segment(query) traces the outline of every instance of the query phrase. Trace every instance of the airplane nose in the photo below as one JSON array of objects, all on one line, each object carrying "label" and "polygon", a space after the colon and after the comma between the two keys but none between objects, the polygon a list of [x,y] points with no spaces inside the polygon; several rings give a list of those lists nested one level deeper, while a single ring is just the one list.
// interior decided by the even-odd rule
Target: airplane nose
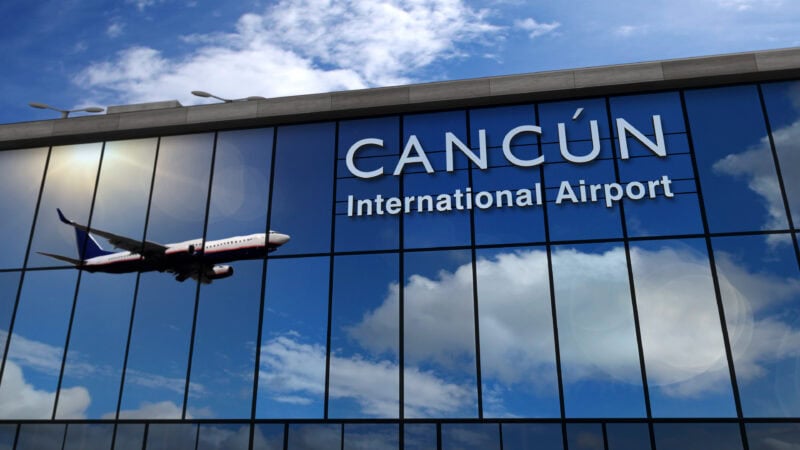
[{"label": "airplane nose", "polygon": [[270,243],[278,245],[282,245],[289,241],[290,240],[290,236],[286,234],[278,233],[271,233],[270,236]]}]

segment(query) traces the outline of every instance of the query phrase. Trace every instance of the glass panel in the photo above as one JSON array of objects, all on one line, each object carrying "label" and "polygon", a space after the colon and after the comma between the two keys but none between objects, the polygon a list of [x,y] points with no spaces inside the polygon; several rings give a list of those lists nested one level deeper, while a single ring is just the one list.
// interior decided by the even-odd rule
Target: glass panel
[{"label": "glass panel", "polygon": [[77,419],[81,418],[102,419],[114,418],[116,414],[125,349],[130,321],[131,308],[136,282],[136,274],[83,274],[79,292],[70,344],[61,387],[61,396],[67,391],[84,388],[92,401],[86,410],[76,410],[69,405],[59,401],[56,417],[62,419]]},{"label": "glass panel", "polygon": [[410,424],[408,423],[403,426],[404,440],[404,450],[437,450],[437,432],[435,424]]},{"label": "glass panel", "polygon": [[[124,388],[120,414],[120,418],[180,418],[182,414],[189,346],[197,287],[195,281],[181,282],[193,273],[196,277],[188,251],[186,256],[174,256],[175,266],[166,269],[180,272],[174,276],[163,273],[143,273],[140,278]],[[158,155],[146,240],[162,244],[173,243],[202,238],[204,223],[213,138],[211,133],[163,138]]]},{"label": "glass panel", "polygon": [[750,450],[769,450],[792,449],[800,446],[800,424],[796,423],[750,423],[746,425],[746,432]]},{"label": "glass panel", "polygon": [[[55,392],[61,367],[62,358],[78,272],[70,269],[29,272],[25,275],[18,309],[0,390],[0,415],[7,419],[51,419],[55,401]],[[59,400],[60,407],[74,416],[84,417],[91,400],[85,386],[62,390]]]},{"label": "glass panel", "polygon": [[142,450],[145,425],[143,424],[118,424],[115,437],[114,450]]},{"label": "glass panel", "polygon": [[[216,151],[207,232],[207,242],[204,254],[206,264],[234,268],[233,277],[201,286],[187,412],[193,417],[216,418],[248,418],[251,412],[255,353],[253,343],[257,336],[258,314],[260,305],[264,252],[252,252],[245,247],[238,253],[215,251],[216,240],[228,240],[233,236],[246,236],[265,232],[271,156],[272,136],[272,129],[258,129],[219,134]],[[254,258],[259,261],[237,261]]]},{"label": "glass panel", "polygon": [[256,417],[261,418],[323,418],[324,412],[325,375],[330,262],[328,257],[273,259],[268,262],[259,374],[259,386]]},{"label": "glass panel", "polygon": [[561,363],[567,417],[645,417],[642,380],[629,285],[625,248],[621,245],[598,244],[567,247],[554,247],[552,258]]},{"label": "glass panel", "polygon": [[0,274],[0,361],[5,356],[5,347],[7,340],[8,332],[19,287],[21,272],[4,272]]},{"label": "glass panel", "polygon": [[741,436],[738,424],[732,423],[660,423],[654,425],[654,433],[657,450],[731,450],[742,449]]},{"label": "glass panel", "polygon": [[443,417],[477,417],[477,396],[472,271],[470,251],[412,252],[405,255],[404,318],[405,363],[404,370],[404,410],[406,418]]},{"label": "glass panel", "polygon": [[17,425],[6,424],[4,425],[0,425],[0,450],[13,450],[14,445],[17,431]]},{"label": "glass panel", "polygon": [[330,226],[332,219],[332,198],[335,128],[333,123],[314,124],[282,127],[278,129],[271,217],[271,226],[274,230],[290,235],[292,239],[280,250],[280,254],[292,254],[329,252],[331,235]]},{"label": "glass panel", "polygon": [[[136,274],[108,274],[83,272],[78,296],[62,386],[62,390],[82,386],[86,387],[92,400],[85,417],[94,419],[115,417],[121,379],[121,374],[136,280]],[[106,145],[102,159],[101,170],[92,218],[92,227],[139,240],[143,236],[156,148],[156,139],[112,142]],[[72,416],[59,404],[57,418],[71,419],[81,417]]]},{"label": "glass panel", "polygon": [[502,424],[502,430],[503,450],[525,450],[533,448],[540,450],[562,450],[563,446],[562,429],[560,424],[537,424],[515,423]]},{"label": "glass panel", "polygon": [[[666,157],[659,157],[630,132],[626,132],[626,142],[630,158],[619,161],[620,181],[625,184],[638,181],[648,188],[646,195],[641,200],[623,199],[629,236],[644,236],[698,233],[703,232],[689,147],[679,94],[675,92],[615,97],[610,99],[612,121],[622,118],[654,145],[658,145],[654,115],[659,117]],[[619,130],[616,126],[613,132],[617,138],[618,154],[621,149]],[[652,199],[650,182],[654,182],[652,192],[656,195]],[[664,184],[664,175],[670,184]],[[667,197],[668,190],[673,196]]]},{"label": "glass panel", "polygon": [[[404,215],[404,244],[406,248],[432,247],[466,245],[470,243],[470,219],[467,190],[469,182],[466,157],[454,156],[454,172],[446,172],[445,141],[445,132],[451,132],[463,143],[467,144],[466,115],[462,110],[444,113],[426,114],[406,116],[403,121],[404,139],[404,149],[411,141],[411,136],[417,136],[419,145],[410,151],[411,162],[403,166],[403,193],[406,198],[414,198],[414,203],[405,202],[411,207],[409,213]],[[427,208],[427,204],[417,200],[416,196],[432,196],[433,212],[417,212],[422,207]],[[415,158],[426,158],[435,173],[426,173],[426,169],[422,163],[414,162]],[[438,206],[439,198],[442,194],[451,200],[444,200],[449,205]],[[406,209],[404,203],[402,210]]]},{"label": "glass panel", "polygon": [[500,445],[499,424],[482,424],[478,423],[464,424],[454,424],[446,423],[441,425],[441,432],[442,450],[500,450]]},{"label": "glass panel", "polygon": [[254,430],[253,445],[252,450],[283,450],[284,438],[284,424],[256,424]]},{"label": "glass panel", "polygon": [[[796,82],[763,84],[763,91],[774,142],[778,157],[782,179],[789,205],[795,229],[800,228],[800,139],[798,135],[800,131],[800,83]],[[770,203],[769,208],[779,208],[783,205]],[[768,144],[762,138],[761,146]],[[771,195],[768,199],[778,199]]]},{"label": "glass panel", "polygon": [[150,424],[148,427],[146,450],[195,450],[197,438],[198,424]]},{"label": "glass panel", "polygon": [[331,343],[329,417],[344,418],[378,417],[395,418],[399,417],[399,362],[398,358],[399,334],[399,258],[397,254],[338,256],[334,262],[334,283]]},{"label": "glass panel", "polygon": [[[610,208],[605,200],[603,190],[599,191],[592,197],[590,185],[612,183],[616,181],[607,115],[604,99],[582,99],[584,100],[541,104],[539,110],[539,118],[542,130],[543,154],[545,159],[544,174],[551,240],[585,239],[622,236],[619,209],[609,197]],[[567,160],[561,149],[558,125],[563,125],[564,145],[571,156],[588,158],[586,162],[574,162]],[[587,196],[582,196],[580,185],[582,179],[586,185]],[[591,223],[592,227],[586,227],[585,223]],[[591,131],[595,125],[597,132]]]},{"label": "glass panel", "polygon": [[14,450],[14,446],[15,442],[17,425],[2,425],[0,428],[0,450]]},{"label": "glass panel", "polygon": [[603,433],[601,424],[593,423],[570,423],[566,425],[567,434],[568,448],[571,450],[604,450],[605,448]]},{"label": "glass panel", "polygon": [[[513,195],[513,205],[503,198],[503,208],[496,207],[501,203],[496,198],[492,207],[485,209],[475,209],[475,235],[477,244],[539,242],[544,240],[544,219],[543,208],[537,201],[537,194],[542,195],[541,184],[537,192],[537,184],[541,183],[539,167],[515,167],[504,156],[502,145],[504,138],[508,132],[518,126],[536,124],[535,108],[531,105],[507,107],[470,110],[471,146],[476,153],[480,148],[480,139],[479,130],[485,130],[489,170],[483,170],[473,167],[472,172],[473,192],[487,191],[496,196],[496,191],[510,191]],[[539,157],[538,136],[532,133],[522,133],[511,142],[512,153],[518,158],[527,160]],[[532,203],[529,207],[518,195],[520,189],[528,190],[531,194]]]},{"label": "glass panel", "polygon": [[63,450],[110,450],[112,439],[114,432],[114,424],[69,424],[67,428],[66,439],[64,445]]},{"label": "glass panel", "polygon": [[[545,164],[544,169],[549,227],[551,240],[571,240],[622,237],[620,210],[610,195],[606,200],[606,186],[616,182],[610,140],[602,140],[600,144],[600,153],[598,158],[589,163],[579,164],[561,161]],[[543,149],[545,156],[559,153],[559,144],[544,144]],[[570,142],[569,145],[574,146],[574,153],[587,153],[591,150],[577,150],[587,145],[591,146],[591,142]]]},{"label": "glass panel", "polygon": [[346,424],[344,430],[344,443],[343,450],[397,450],[399,445],[398,425],[394,424]]},{"label": "glass panel", "polygon": [[46,148],[31,149],[0,152],[0,191],[5,194],[0,206],[0,216],[3,220],[0,224],[0,235],[15,237],[7,240],[4,245],[4,250],[0,256],[0,268],[13,268],[22,267],[25,254],[30,235],[31,227],[44,169],[47,152]]},{"label": "glass panel", "polygon": [[332,450],[341,448],[341,425],[337,424],[290,424],[288,436],[288,450]]},{"label": "glass panel", "polygon": [[[400,177],[392,175],[399,153],[399,117],[391,117],[341,122],[339,129],[339,158],[337,162],[337,178],[336,229],[335,246],[337,251],[392,249],[399,247],[399,215],[379,214],[376,207],[372,209],[372,215],[366,215],[367,211],[363,210],[359,218],[358,202],[369,200],[373,205],[379,194],[384,199],[399,196]],[[366,138],[379,139],[383,141],[383,146],[371,145],[360,147],[354,154],[354,164],[358,170],[369,172],[383,167],[384,175],[372,178],[358,178],[348,170],[345,159],[348,151],[355,143]],[[348,199],[352,196],[353,212],[348,212]]]},{"label": "glass panel", "polygon": [[197,446],[195,450],[247,450],[249,447],[250,431],[250,426],[246,424],[201,424],[199,432]]},{"label": "glass panel", "polygon": [[[635,182],[641,183],[643,196],[639,201],[629,197],[623,198],[628,235],[632,237],[702,233],[703,228],[696,185],[688,141],[685,134],[665,135],[667,158],[661,158],[651,154],[644,156],[633,156],[628,160],[620,161],[619,166],[620,182],[634,191]],[[629,138],[631,155],[635,150],[636,141]]]},{"label": "glass panel", "polygon": [[21,424],[18,438],[15,450],[62,450],[66,424]]},{"label": "glass panel", "polygon": [[[547,256],[545,249],[534,248],[481,250],[477,254],[477,284],[479,316],[484,417],[560,417]],[[468,275],[471,268],[467,265],[458,269]]]},{"label": "glass panel", "polygon": [[690,91],[686,92],[686,103],[692,129],[692,136],[709,224],[710,232],[747,231],[785,229],[788,225],[769,143],[766,137],[766,130],[756,86],[746,85],[731,87]]},{"label": "glass panel", "polygon": [[94,192],[102,145],[98,143],[57,147],[53,147],[51,154],[35,227],[35,230],[27,267],[61,266],[67,263],[39,253],[44,252],[66,256],[70,258],[78,258],[74,228],[61,223],[55,209],[60,208],[68,218],[82,224],[87,224]]},{"label": "glass panel", "polygon": [[649,426],[644,423],[608,423],[606,426],[606,436],[608,443],[608,450],[646,450],[651,448]]},{"label": "glass panel", "polygon": [[704,241],[700,240],[639,242],[631,248],[631,257],[653,417],[726,417],[735,415],[729,373],[712,278]]},{"label": "glass panel", "polygon": [[772,236],[746,236],[742,237],[718,238],[712,240],[720,285],[744,415],[752,417],[797,417],[800,413],[800,387],[797,383],[795,371],[800,361],[795,350],[800,344],[800,314],[796,308],[800,298],[799,270],[793,247],[770,245]]}]

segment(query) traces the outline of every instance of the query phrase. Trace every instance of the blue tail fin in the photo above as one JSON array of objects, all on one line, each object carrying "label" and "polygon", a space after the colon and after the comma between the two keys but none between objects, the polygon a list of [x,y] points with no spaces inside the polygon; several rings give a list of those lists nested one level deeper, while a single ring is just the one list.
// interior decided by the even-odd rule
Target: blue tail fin
[{"label": "blue tail fin", "polygon": [[96,241],[92,235],[75,227],[76,239],[80,259],[84,260],[113,253],[108,251],[103,250],[101,246]]},{"label": "blue tail fin", "polygon": [[74,227],[76,235],[76,242],[80,259],[84,260],[113,253],[113,252],[103,250],[90,233],[79,228],[80,225],[78,225],[66,218],[60,209],[57,209],[59,218],[63,223],[71,225]]}]

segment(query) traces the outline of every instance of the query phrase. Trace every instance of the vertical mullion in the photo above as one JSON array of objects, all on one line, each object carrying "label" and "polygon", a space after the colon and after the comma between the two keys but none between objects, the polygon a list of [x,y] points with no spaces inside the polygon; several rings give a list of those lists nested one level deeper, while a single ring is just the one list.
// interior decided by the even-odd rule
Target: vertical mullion
[{"label": "vertical mullion", "polygon": [[[401,426],[399,431],[401,448],[404,444],[404,427],[405,423],[404,404],[405,377],[404,379],[405,364],[404,329],[405,323],[404,319],[405,299],[404,295],[405,291],[405,263],[404,214],[399,214],[398,230],[399,234],[398,241],[398,274],[399,278],[398,301],[398,355],[399,377],[399,396],[398,400],[399,416]],[[404,122],[405,116],[398,116],[398,149],[403,148],[404,132]],[[404,186],[405,174],[403,173],[398,176],[398,193],[401,198],[404,196]]]},{"label": "vertical mullion", "polygon": [[[543,195],[543,211],[545,242],[548,272],[548,282],[550,298],[551,314],[553,338],[559,401],[560,420],[562,435],[562,445],[565,450],[568,450],[568,443],[565,416],[565,404],[558,331],[558,325],[555,298],[553,269],[552,260],[552,246],[550,240],[550,231],[546,191],[547,187],[545,176],[544,164],[539,165],[540,177]],[[539,155],[543,155],[543,147],[541,137],[537,137],[537,146]],[[536,121],[539,122],[539,104],[534,104]]]},{"label": "vertical mullion", "polygon": [[213,142],[208,184],[203,227],[201,242],[201,255],[199,255],[200,263],[198,270],[196,285],[195,299],[187,360],[187,368],[185,382],[185,386],[182,409],[182,419],[186,419],[187,406],[190,387],[190,380],[196,333],[197,320],[199,309],[199,299],[201,287],[205,269],[205,264],[203,260],[205,257],[205,247],[209,213],[214,177],[215,162],[219,133],[215,131]]},{"label": "vertical mullion", "polygon": [[[473,304],[474,326],[475,363],[476,367],[476,380],[477,398],[478,418],[483,420],[482,387],[480,347],[479,314],[479,302],[478,297],[476,253],[475,216],[474,208],[469,210],[470,226],[470,242]],[[470,128],[471,130],[471,124],[469,110],[465,110],[467,147],[472,148]],[[468,180],[468,186],[473,188],[473,163],[470,161],[467,168]]]},{"label": "vertical mullion", "polygon": [[[126,377],[127,366],[131,343],[137,302],[141,276],[141,272],[137,272],[132,302],[128,333],[127,332],[126,344],[123,361],[118,399],[115,415],[116,420],[119,420],[122,399]],[[157,140],[154,159],[147,206],[145,214],[145,220],[142,235],[142,245],[140,253],[143,251],[149,223],[154,188],[157,171],[160,149],[161,139],[160,136]],[[116,439],[116,432],[111,443]],[[147,428],[145,428],[145,436],[146,438]]]},{"label": "vertical mullion", "polygon": [[[250,420],[251,426],[249,448],[252,448],[253,444],[259,382],[261,349],[263,336],[263,320],[265,305],[265,297],[266,281],[268,266],[268,253],[262,261],[262,274],[260,298],[258,324],[256,344],[255,360]],[[267,201],[267,210],[265,226],[266,239],[269,240],[269,234],[271,223],[272,197],[274,185],[275,164],[278,129],[276,126],[273,130],[270,159],[270,174]],[[287,423],[284,435],[288,434],[288,425]]]},{"label": "vertical mullion", "polygon": [[48,150],[43,171],[30,232],[27,246],[18,283],[18,287],[15,298],[8,330],[7,331],[3,357],[0,366],[0,385],[2,382],[4,372],[13,331],[21,293],[22,287],[27,269],[27,264],[38,218],[38,214],[48,172],[49,165],[52,153],[52,145]]},{"label": "vertical mullion", "polygon": [[719,282],[711,240],[708,219],[700,181],[699,170],[696,159],[694,145],[692,137],[691,124],[689,119],[685,96],[685,91],[681,90],[680,94],[681,104],[689,146],[693,171],[697,192],[708,258],[717,305],[724,347],[729,368],[729,373],[731,385],[742,442],[743,450],[749,450],[741,402],[727,325],[724,306],[722,300]]},{"label": "vertical mullion", "polygon": [[334,258],[336,214],[336,205],[338,165],[337,161],[339,142],[340,123],[337,121],[335,125],[333,157],[332,196],[331,202],[332,207],[331,218],[331,227],[329,249],[329,273],[328,296],[327,319],[326,351],[324,393],[324,403],[323,418],[328,419],[329,413],[330,375],[331,351],[333,300],[334,278],[334,270],[335,258]]},{"label": "vertical mullion", "polygon": [[759,100],[763,115],[772,157],[774,164],[777,178],[787,219],[788,226],[791,231],[790,235],[792,239],[798,263],[800,265],[800,246],[798,243],[797,235],[794,231],[795,227],[789,202],[783,178],[780,164],[777,152],[777,148],[774,139],[773,132],[769,116],[769,113],[764,96],[761,84],[757,84],[757,88]]},{"label": "vertical mullion", "polygon": [[[619,202],[623,241],[626,259],[627,272],[633,317],[642,384],[646,417],[648,420],[648,428],[651,447],[655,449],[655,438],[652,420],[652,410],[643,345],[639,313],[632,264],[630,244],[624,207],[624,202]],[[615,181],[621,184],[621,179],[619,169],[619,160],[614,139],[614,130],[613,126],[614,122],[611,112],[610,98],[606,97],[605,101],[608,124],[609,128],[615,176]],[[623,136],[618,134],[617,139],[623,139]],[[605,423],[603,427],[605,437]]]},{"label": "vertical mullion", "polygon": [[[81,281],[83,272],[81,268],[83,261],[81,261],[78,271],[73,296],[73,300],[68,323],[68,327],[64,347],[62,353],[62,359],[56,387],[54,395],[54,404],[51,419],[56,420],[57,409],[60,397],[60,392],[63,380],[64,373],[74,320]],[[91,230],[92,219],[96,203],[96,199],[100,177],[102,170],[106,144],[105,140],[101,145],[100,153],[88,218],[87,223],[87,229]],[[89,239],[83,241],[83,248],[79,249],[79,259],[83,256]]]}]

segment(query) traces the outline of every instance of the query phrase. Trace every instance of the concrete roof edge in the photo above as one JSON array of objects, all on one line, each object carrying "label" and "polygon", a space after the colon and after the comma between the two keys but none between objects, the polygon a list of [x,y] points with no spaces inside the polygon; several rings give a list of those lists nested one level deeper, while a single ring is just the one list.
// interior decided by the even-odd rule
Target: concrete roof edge
[{"label": "concrete roof edge", "polygon": [[5,149],[136,137],[245,127],[277,125],[295,122],[351,118],[367,115],[426,111],[467,106],[487,106],[510,102],[539,101],[583,96],[623,94],[654,90],[800,78],[800,47],[792,48],[582,68],[387,87],[273,98],[264,100],[168,108],[142,111],[118,109],[124,111],[102,115],[0,125],[0,149]]}]

